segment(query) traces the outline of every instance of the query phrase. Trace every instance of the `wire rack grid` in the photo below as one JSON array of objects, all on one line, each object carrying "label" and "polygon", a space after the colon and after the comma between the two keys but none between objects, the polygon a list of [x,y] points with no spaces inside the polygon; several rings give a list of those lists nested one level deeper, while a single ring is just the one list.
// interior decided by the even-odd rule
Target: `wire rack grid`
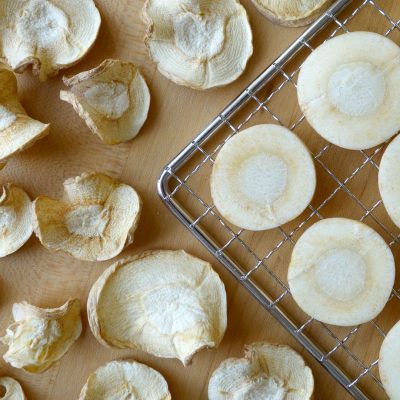
[{"label": "wire rack grid", "polygon": [[[359,219],[376,229],[387,240],[395,254],[400,238],[398,230],[391,222],[384,210],[376,184],[379,159],[386,144],[368,151],[350,152],[329,144],[320,137],[311,149],[318,171],[318,186],[316,197],[303,215],[293,222],[271,231],[260,233],[248,232],[231,225],[220,216],[212,203],[210,195],[204,186],[204,180],[209,178],[215,157],[224,144],[244,127],[261,122],[273,122],[286,126],[297,134],[306,142],[312,137],[314,144],[316,136],[298,108],[296,98],[296,79],[302,62],[315,46],[336,35],[355,30],[367,30],[376,31],[400,42],[400,15],[394,16],[396,0],[337,0],[330,9],[307,30],[273,63],[230,104],[191,142],[165,167],[158,181],[158,192],[163,201],[173,213],[193,234],[241,283],[329,372],[355,399],[387,399],[377,371],[379,349],[385,334],[400,317],[396,312],[397,302],[400,298],[400,291],[394,289],[388,304],[383,313],[375,321],[351,328],[339,328],[321,323],[304,314],[293,301],[286,280],[287,267],[292,247],[304,230],[314,222],[325,217],[342,216]],[[339,163],[348,165],[348,172],[337,173],[335,168]],[[361,13],[369,13],[360,26]],[[282,112],[273,111],[279,107]]]}]

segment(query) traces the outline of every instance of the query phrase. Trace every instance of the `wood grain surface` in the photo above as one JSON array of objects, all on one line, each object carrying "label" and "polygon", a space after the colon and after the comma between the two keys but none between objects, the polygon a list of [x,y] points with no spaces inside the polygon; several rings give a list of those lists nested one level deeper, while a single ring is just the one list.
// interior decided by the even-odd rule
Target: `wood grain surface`
[{"label": "wood grain surface", "polygon": [[[254,53],[244,74],[238,81],[228,87],[201,92],[177,86],[160,75],[149,58],[143,42],[145,28],[140,18],[143,0],[96,0],[102,16],[102,25],[99,37],[90,53],[76,66],[63,72],[69,75],[94,67],[106,58],[119,58],[133,62],[140,67],[149,85],[152,97],[149,118],[139,136],[130,143],[114,146],[106,146],[90,131],[75,113],[70,105],[59,100],[59,92],[63,87],[61,75],[41,84],[29,71],[18,77],[22,102],[29,114],[40,121],[51,123],[51,134],[31,148],[11,160],[1,174],[1,183],[12,182],[26,189],[32,198],[42,194],[57,197],[62,193],[62,181],[85,171],[102,171],[135,187],[144,200],[144,210],[134,243],[116,259],[148,249],[184,249],[212,263],[227,286],[229,313],[228,330],[219,349],[203,351],[196,356],[191,366],[184,368],[177,360],[163,360],[138,351],[112,351],[101,346],[92,336],[83,311],[84,328],[82,336],[61,361],[41,375],[32,375],[10,367],[0,360],[0,376],[7,375],[17,379],[21,382],[29,400],[76,400],[88,374],[109,360],[130,358],[143,362],[159,371],[166,377],[174,400],[207,399],[207,383],[211,373],[225,357],[242,357],[244,344],[260,340],[289,344],[302,354],[312,369],[316,380],[315,399],[345,399],[351,398],[325,371],[203,248],[166,209],[156,194],[156,180],[163,166],[234,97],[293,41],[303,30],[279,27],[272,24],[259,14],[249,0],[242,1],[249,14],[254,34]],[[39,306],[59,306],[68,298],[77,296],[85,306],[90,287],[101,273],[115,260],[99,263],[80,262],[66,255],[45,250],[34,236],[19,252],[0,260],[0,335],[11,321],[12,303],[24,300]],[[365,21],[372,17],[366,12]],[[286,107],[283,101],[278,107]],[[0,346],[1,354],[6,347]]]}]

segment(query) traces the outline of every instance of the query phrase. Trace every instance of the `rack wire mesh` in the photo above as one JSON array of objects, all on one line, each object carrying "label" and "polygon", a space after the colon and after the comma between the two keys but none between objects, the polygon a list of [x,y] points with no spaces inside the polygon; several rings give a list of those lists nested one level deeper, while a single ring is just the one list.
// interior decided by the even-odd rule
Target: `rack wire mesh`
[{"label": "rack wire mesh", "polygon": [[[302,62],[318,44],[336,35],[356,30],[377,31],[400,44],[400,7],[396,7],[396,0],[339,0],[230,104],[191,142],[165,167],[158,181],[159,195],[171,211],[200,241],[258,300],[332,375],[355,399],[387,399],[378,374],[378,359],[379,349],[385,335],[400,317],[399,307],[400,291],[394,289],[384,312],[372,322],[351,328],[336,327],[321,323],[304,314],[292,299],[287,283],[286,276],[291,250],[299,237],[311,224],[323,218],[337,216],[353,218],[369,224],[386,239],[395,255],[400,255],[400,231],[393,225],[385,211],[380,198],[377,183],[378,164],[385,145],[366,151],[347,151],[330,144],[318,136],[308,124],[297,105],[296,80]],[[267,122],[280,124],[292,130],[308,144],[316,163],[318,179],[317,193],[306,211],[294,221],[274,230],[263,232],[251,232],[232,226],[219,215],[213,204],[205,182],[209,179],[214,160],[221,147],[244,127]]]}]

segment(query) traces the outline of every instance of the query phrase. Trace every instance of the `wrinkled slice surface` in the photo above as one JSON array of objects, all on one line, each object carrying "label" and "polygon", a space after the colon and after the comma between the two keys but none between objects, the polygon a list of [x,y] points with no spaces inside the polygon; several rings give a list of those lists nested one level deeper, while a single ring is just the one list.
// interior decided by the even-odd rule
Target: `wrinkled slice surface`
[{"label": "wrinkled slice surface", "polygon": [[288,272],[288,280],[292,295],[297,304],[308,314],[317,320],[330,324],[342,326],[354,326],[371,320],[379,314],[387,303],[393,287],[395,274],[395,265],[393,255],[389,247],[378,233],[368,226],[360,222],[343,218],[331,218],[319,221],[306,230],[297,242],[293,250]]},{"label": "wrinkled slice surface", "polygon": [[183,251],[156,251],[119,261],[107,269],[94,284],[90,292],[88,302],[88,316],[91,330],[100,343],[106,346],[121,348],[137,348],[157,356],[167,358],[177,358],[187,365],[195,353],[206,347],[217,347],[222,339],[226,328],[226,295],[223,283],[208,263],[189,255]]},{"label": "wrinkled slice surface", "polygon": [[196,0],[172,0],[167,2],[162,0],[148,0],[145,5],[143,15],[148,31],[146,42],[151,58],[156,62],[161,73],[176,83],[198,89],[207,89],[212,87],[225,85],[235,80],[242,74],[253,51],[252,40],[252,34],[246,11],[237,0],[208,0],[204,1]]},{"label": "wrinkled slice surface", "polygon": [[0,4],[0,41],[2,52],[2,56],[14,71],[21,72],[28,66],[32,65],[34,72],[38,73],[41,80],[45,80],[49,76],[55,75],[61,69],[75,64],[86,54],[93,44],[97,36],[101,21],[99,12],[92,0],[3,0]]},{"label": "wrinkled slice surface", "polygon": [[90,71],[83,72],[70,78],[64,78],[64,83],[69,87],[69,91],[60,91],[60,98],[73,106],[75,110],[93,132],[99,136],[105,144],[115,144],[125,142],[134,138],[138,133],[146,120],[150,104],[150,94],[146,82],[136,66],[131,63],[108,59]]},{"label": "wrinkled slice surface", "polygon": [[245,359],[233,358],[225,360],[214,372],[211,377],[208,388],[208,400],[259,400],[263,399],[276,400],[310,400],[314,387],[313,375],[310,368],[306,366],[302,357],[288,346],[273,345],[266,343],[255,343],[245,347]]},{"label": "wrinkled slice surface", "polygon": [[241,132],[236,135],[225,144],[219,153],[213,168],[211,180],[211,194],[215,205],[220,213],[229,221],[239,227],[256,231],[260,230],[271,229],[286,223],[300,215],[308,205],[313,197],[316,185],[316,174],[313,161],[308,150],[298,137],[286,128],[275,125],[257,125]]},{"label": "wrinkled slice surface", "polygon": [[52,309],[45,309],[33,306],[25,302],[14,304],[12,309],[13,317],[15,322],[6,329],[6,335],[0,339],[4,344],[8,345],[8,350],[3,356],[4,360],[16,368],[20,368],[32,373],[40,373],[46,370],[63,356],[80,336],[82,329],[79,300],[70,300],[61,307]]},{"label": "wrinkled slice surface", "polygon": [[120,400],[124,399],[145,400],[170,400],[171,396],[169,392],[167,383],[161,374],[146,365],[132,361],[113,361],[101,367],[91,374],[81,392],[79,400]]},{"label": "wrinkled slice surface", "polygon": [[26,400],[26,398],[22,388],[18,381],[15,380],[9,377],[0,377],[0,388],[4,387],[5,391],[5,392],[4,396],[0,397],[1,400]]},{"label": "wrinkled slice surface", "polygon": [[388,38],[372,32],[354,32],[336,37],[319,46],[307,59],[301,68],[298,81],[298,97],[300,106],[309,123],[316,131],[320,135],[328,141],[338,146],[352,150],[359,150],[371,148],[384,142],[398,132],[400,128],[400,115],[397,111],[400,107],[400,97],[395,89],[400,85],[400,48]]}]

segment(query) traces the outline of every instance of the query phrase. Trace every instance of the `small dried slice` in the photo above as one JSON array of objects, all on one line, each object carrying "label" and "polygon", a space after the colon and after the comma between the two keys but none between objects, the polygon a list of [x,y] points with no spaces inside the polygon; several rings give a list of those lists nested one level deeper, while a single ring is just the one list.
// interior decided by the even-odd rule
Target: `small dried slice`
[{"label": "small dried slice", "polygon": [[211,184],[211,194],[215,205],[220,213],[229,221],[239,227],[255,231],[271,229],[284,224],[300,215],[311,201],[315,191],[316,183],[316,175],[314,163],[308,150],[301,140],[294,134],[286,128],[275,125],[257,125],[243,131],[236,135],[225,144],[218,155],[212,171]]},{"label": "small dried slice", "polygon": [[44,80],[49,76],[56,75],[60,69],[76,64],[89,50],[95,41],[99,30],[101,19],[93,0],[1,0],[0,5],[0,45],[2,56],[14,71],[21,72],[31,64],[34,72],[39,74],[40,80]]},{"label": "small dried slice", "polygon": [[273,22],[281,25],[293,27],[303,26],[308,24],[315,20],[324,11],[333,3],[333,0],[252,0],[255,5],[259,10],[262,13]]},{"label": "small dried slice", "polygon": [[245,359],[233,358],[225,360],[213,373],[208,386],[208,400],[226,400],[273,399],[307,400],[311,398],[314,388],[314,381],[311,369],[306,366],[301,356],[288,346],[276,345],[265,343],[255,343],[245,347]]},{"label": "small dried slice", "polygon": [[299,104],[310,125],[326,140],[336,145],[347,149],[356,150],[368,149],[384,142],[398,132],[400,128],[400,98],[396,89],[400,84],[400,49],[398,45],[384,36],[370,32],[353,32],[348,34],[338,36],[324,43],[313,52],[302,65],[297,84]]},{"label": "small dried slice", "polygon": [[169,0],[146,0],[143,15],[148,31],[145,41],[152,59],[156,62],[161,73],[176,83],[198,89],[206,89],[231,83],[242,74],[253,51],[251,29],[246,11],[237,0]]},{"label": "small dried slice", "polygon": [[57,200],[42,196],[37,198],[33,203],[34,213],[34,231],[41,242],[47,249],[55,251],[63,251],[78,259],[88,261],[98,261],[107,260],[116,256],[126,247],[133,242],[134,233],[138,224],[141,211],[142,203],[136,191],[130,186],[119,182],[101,173],[85,173],[80,176],[68,179],[64,183],[64,200]]},{"label": "small dried slice", "polygon": [[167,358],[178,358],[185,365],[189,364],[194,354],[204,348],[217,347],[222,339],[227,325],[226,297],[225,288],[217,273],[213,271],[209,263],[194,257],[182,251],[154,251],[141,254],[118,262],[108,268],[93,285],[88,298],[88,316],[91,329],[98,341],[105,346],[119,348],[137,348],[157,356]]},{"label": "small dried slice", "polygon": [[7,160],[7,159],[20,151],[30,147],[33,143],[47,135],[49,132],[49,125],[44,124],[29,117],[24,109],[18,99],[17,86],[17,80],[15,74],[0,62],[0,170]]},{"label": "small dried slice", "polygon": [[8,350],[3,356],[4,360],[16,368],[21,368],[32,373],[40,373],[46,370],[63,356],[80,336],[82,329],[79,300],[69,300],[69,301],[59,308],[47,309],[36,307],[25,302],[21,303],[17,303],[13,305],[12,313],[15,322],[9,326],[4,337],[0,339],[5,344],[9,346]]},{"label": "small dried slice", "polygon": [[163,376],[155,370],[143,364],[133,361],[113,361],[101,367],[91,374],[81,392],[79,400],[114,400],[118,399],[151,400],[170,400],[171,396],[168,389],[168,385]]},{"label": "small dried slice", "polygon": [[22,388],[18,381],[15,380],[9,377],[0,377],[0,388],[4,386],[5,392],[4,396],[0,397],[1,400],[26,400],[26,398]]},{"label": "small dried slice", "polygon": [[306,230],[294,247],[288,271],[288,282],[294,299],[304,312],[316,319],[325,323],[341,326],[354,326],[374,319],[382,310],[388,301],[393,287],[395,275],[395,265],[393,255],[389,247],[379,234],[368,226],[360,222],[343,218],[330,218],[319,221]]},{"label": "small dried slice", "polygon": [[73,106],[75,110],[93,132],[99,136],[105,144],[115,144],[125,142],[134,138],[139,132],[147,118],[150,102],[150,94],[146,83],[138,68],[131,63],[108,59],[92,70],[84,72],[69,78],[63,78],[64,82],[71,90],[60,92],[60,98]]},{"label": "small dried slice", "polygon": [[0,257],[4,257],[15,252],[25,244],[32,234],[33,228],[31,206],[31,200],[24,190],[11,184],[3,185],[3,191],[0,197]]}]

